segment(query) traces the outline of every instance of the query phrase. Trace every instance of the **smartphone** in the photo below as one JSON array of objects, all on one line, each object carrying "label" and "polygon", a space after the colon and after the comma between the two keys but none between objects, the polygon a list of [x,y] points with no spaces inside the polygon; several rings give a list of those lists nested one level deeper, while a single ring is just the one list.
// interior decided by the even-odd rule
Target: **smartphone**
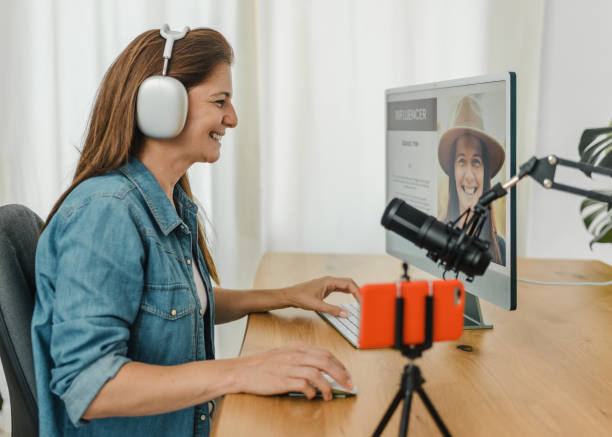
[{"label": "smartphone", "polygon": [[432,294],[434,302],[433,342],[459,339],[463,331],[463,320],[465,296],[463,285],[460,280],[438,280],[436,281],[406,281],[398,283],[372,284],[361,287],[361,311],[359,345],[361,349],[393,347],[394,343],[395,321],[395,307],[398,288],[404,299],[404,345],[415,345],[425,342],[425,299],[428,294]]}]

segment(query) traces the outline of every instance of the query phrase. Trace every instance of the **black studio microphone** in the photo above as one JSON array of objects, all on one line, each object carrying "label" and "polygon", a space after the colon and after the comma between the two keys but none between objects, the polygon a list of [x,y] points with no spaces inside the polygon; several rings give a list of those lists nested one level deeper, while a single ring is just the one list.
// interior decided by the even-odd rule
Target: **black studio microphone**
[{"label": "black studio microphone", "polygon": [[398,198],[394,198],[387,206],[382,216],[381,223],[385,228],[398,234],[418,246],[427,250],[427,256],[435,262],[442,264],[446,270],[460,271],[466,274],[469,281],[475,276],[483,275],[492,259],[489,250],[489,243],[473,235],[469,235],[464,232],[462,237],[462,230],[450,224],[446,224],[414,208]]}]

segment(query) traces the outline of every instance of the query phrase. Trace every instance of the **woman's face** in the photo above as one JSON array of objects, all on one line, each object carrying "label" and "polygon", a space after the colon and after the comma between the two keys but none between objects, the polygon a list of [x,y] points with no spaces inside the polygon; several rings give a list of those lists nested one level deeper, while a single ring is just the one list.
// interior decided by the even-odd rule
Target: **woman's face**
[{"label": "woman's face", "polygon": [[460,215],[468,208],[474,207],[483,192],[484,169],[482,154],[482,148],[480,140],[476,137],[469,135],[462,135],[457,139],[454,166],[455,183],[458,196]]},{"label": "woman's face", "polygon": [[208,79],[204,82],[191,88],[188,93],[189,105],[187,120],[183,130],[174,140],[192,162],[214,162],[219,159],[222,139],[226,132],[226,128],[234,128],[237,124],[237,115],[231,102],[232,92],[232,85],[231,68],[226,62],[221,62],[213,71]]}]

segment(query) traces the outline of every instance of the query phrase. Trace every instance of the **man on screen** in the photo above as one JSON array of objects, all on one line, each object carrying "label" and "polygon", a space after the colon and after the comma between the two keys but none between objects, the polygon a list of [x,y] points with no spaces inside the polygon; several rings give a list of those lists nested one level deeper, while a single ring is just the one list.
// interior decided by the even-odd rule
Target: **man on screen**
[{"label": "man on screen", "polygon": [[[491,187],[491,179],[500,171],[505,159],[504,149],[497,140],[484,132],[483,120],[479,104],[473,96],[465,96],[458,101],[451,127],[441,135],[438,147],[438,157],[441,167],[449,178],[448,200],[446,214],[442,221],[448,222],[455,220],[468,209],[474,207],[481,195]],[[505,239],[497,233],[494,214],[490,214],[485,223],[482,237],[490,242],[490,250],[493,262],[505,265]],[[467,217],[460,222],[458,226],[463,226]]]}]

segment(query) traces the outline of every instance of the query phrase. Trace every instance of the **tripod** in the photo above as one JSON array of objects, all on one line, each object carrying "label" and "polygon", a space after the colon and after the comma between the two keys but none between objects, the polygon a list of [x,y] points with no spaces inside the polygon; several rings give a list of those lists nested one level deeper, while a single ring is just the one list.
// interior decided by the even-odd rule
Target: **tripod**
[{"label": "tripod", "polygon": [[401,295],[399,282],[398,285],[398,296],[396,297],[395,342],[394,348],[400,350],[402,354],[410,359],[410,363],[404,367],[400,387],[375,431],[372,437],[379,437],[383,431],[401,401],[404,401],[400,426],[399,437],[407,436],[412,397],[415,391],[420,397],[442,434],[446,437],[452,437],[422,386],[425,381],[422,376],[419,367],[413,363],[414,359],[420,357],[423,351],[430,348],[433,342],[433,296],[431,292],[426,298],[425,307],[426,314],[425,321],[425,341],[421,344],[408,346],[403,344],[404,310],[404,300]]}]

